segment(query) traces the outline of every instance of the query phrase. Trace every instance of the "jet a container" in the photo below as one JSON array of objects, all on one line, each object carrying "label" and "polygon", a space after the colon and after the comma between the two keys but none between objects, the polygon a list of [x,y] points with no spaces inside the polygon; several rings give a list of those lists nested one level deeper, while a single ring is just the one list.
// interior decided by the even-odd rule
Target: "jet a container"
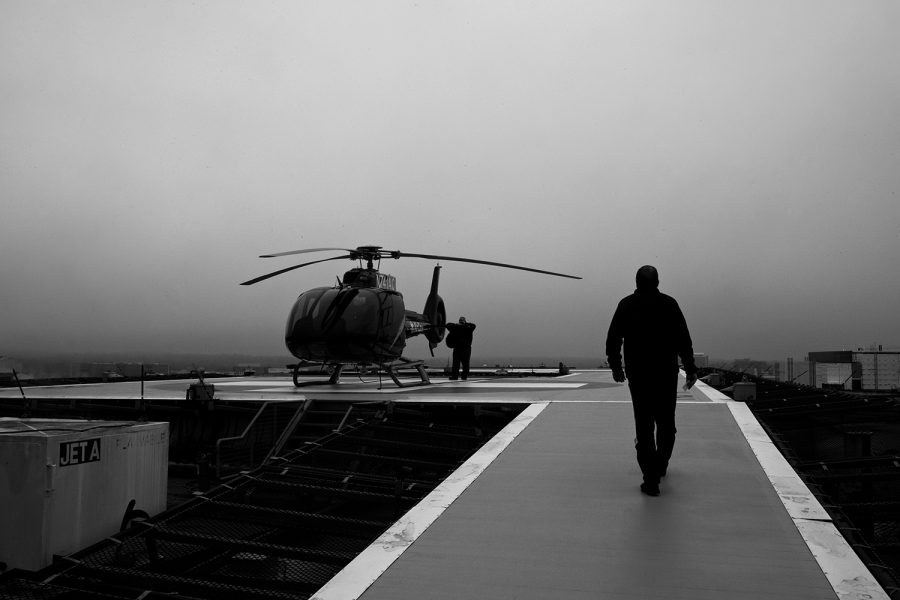
[{"label": "jet a container", "polygon": [[130,501],[135,500],[135,508],[154,515],[166,509],[169,423],[161,422],[142,423],[128,422],[0,418],[0,516],[0,560],[10,568],[37,570],[49,565],[55,555],[62,556],[75,552],[117,532]]}]

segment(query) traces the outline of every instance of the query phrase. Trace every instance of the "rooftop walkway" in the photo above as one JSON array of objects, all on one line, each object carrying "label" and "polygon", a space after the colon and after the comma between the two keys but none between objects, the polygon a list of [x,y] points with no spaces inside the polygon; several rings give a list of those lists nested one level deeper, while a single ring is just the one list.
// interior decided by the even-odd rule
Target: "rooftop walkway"
[{"label": "rooftop walkway", "polygon": [[[608,371],[594,371],[556,380],[581,384],[566,389],[549,388],[520,395],[520,400],[533,402],[521,416],[315,595],[316,600],[359,598],[366,600],[490,598],[494,599],[599,598],[668,599],[765,599],[888,598],[831,524],[825,512],[766,437],[746,407],[699,383],[690,393],[679,390],[676,449],[659,498],[639,493],[640,473],[635,460],[631,406],[627,386],[614,384]],[[485,402],[484,389],[467,400]]]},{"label": "rooftop walkway", "polygon": [[[314,595],[315,600],[532,599],[796,599],[886,600],[888,596],[833,526],[830,518],[770,441],[747,407],[700,383],[689,392],[678,391],[676,448],[659,498],[639,493],[640,475],[633,446],[633,422],[628,387],[613,382],[609,370],[575,372],[559,378],[471,379],[465,382],[434,378],[431,386],[408,388],[360,380],[298,389],[286,378],[215,379],[216,397],[223,400],[280,401],[303,399],[377,399],[417,403],[526,403],[521,414]],[[29,400],[55,398],[184,399],[187,381],[166,381],[26,388]],[[0,398],[19,398],[19,389],[0,390]]]}]

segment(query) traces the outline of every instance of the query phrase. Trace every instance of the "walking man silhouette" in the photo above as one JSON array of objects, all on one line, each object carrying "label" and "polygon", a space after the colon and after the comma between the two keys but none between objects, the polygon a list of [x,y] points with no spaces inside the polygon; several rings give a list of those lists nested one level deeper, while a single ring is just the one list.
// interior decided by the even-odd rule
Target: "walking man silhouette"
[{"label": "walking man silhouette", "polygon": [[[627,378],[633,406],[635,423],[637,460],[643,476],[641,491],[649,496],[658,496],[660,478],[665,477],[674,446],[676,430],[675,418],[679,356],[686,375],[685,390],[690,389],[697,380],[697,369],[694,362],[692,343],[686,321],[676,300],[658,290],[659,276],[655,267],[646,264],[636,272],[636,291],[620,301],[610,324],[606,342],[606,354],[616,382],[625,382]],[[623,341],[625,365],[623,370],[622,352]]]}]

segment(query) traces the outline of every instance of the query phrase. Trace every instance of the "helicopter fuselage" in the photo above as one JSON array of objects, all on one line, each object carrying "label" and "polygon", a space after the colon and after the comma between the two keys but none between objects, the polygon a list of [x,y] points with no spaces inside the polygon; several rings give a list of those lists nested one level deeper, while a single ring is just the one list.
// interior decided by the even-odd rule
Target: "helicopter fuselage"
[{"label": "helicopter fuselage", "polygon": [[405,347],[407,337],[426,332],[428,322],[422,315],[406,310],[402,294],[396,290],[396,283],[392,276],[370,269],[351,269],[337,286],[315,288],[302,293],[295,302],[287,320],[284,342],[292,355],[304,361],[346,363],[384,363],[400,358]]}]

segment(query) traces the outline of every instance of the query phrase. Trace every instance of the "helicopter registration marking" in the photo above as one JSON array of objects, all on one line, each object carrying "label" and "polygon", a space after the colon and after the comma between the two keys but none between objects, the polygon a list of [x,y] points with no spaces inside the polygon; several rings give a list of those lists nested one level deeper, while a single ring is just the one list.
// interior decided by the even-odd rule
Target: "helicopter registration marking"
[{"label": "helicopter registration marking", "polygon": [[425,330],[425,325],[420,322],[407,320],[405,324],[407,336],[410,336],[423,333]]},{"label": "helicopter registration marking", "polygon": [[377,287],[392,291],[396,291],[396,278],[392,275],[386,274],[380,273],[376,273],[376,277]]}]

